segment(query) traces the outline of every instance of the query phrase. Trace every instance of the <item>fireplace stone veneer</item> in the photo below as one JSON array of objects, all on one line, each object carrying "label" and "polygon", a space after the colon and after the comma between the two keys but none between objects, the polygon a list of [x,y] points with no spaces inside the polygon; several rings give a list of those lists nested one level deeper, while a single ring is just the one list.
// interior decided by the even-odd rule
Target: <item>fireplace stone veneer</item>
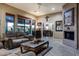
[{"label": "fireplace stone veneer", "polygon": [[75,47],[74,42],[75,41],[74,38],[74,31],[64,31],[64,38],[63,42],[64,44],[74,48]]}]

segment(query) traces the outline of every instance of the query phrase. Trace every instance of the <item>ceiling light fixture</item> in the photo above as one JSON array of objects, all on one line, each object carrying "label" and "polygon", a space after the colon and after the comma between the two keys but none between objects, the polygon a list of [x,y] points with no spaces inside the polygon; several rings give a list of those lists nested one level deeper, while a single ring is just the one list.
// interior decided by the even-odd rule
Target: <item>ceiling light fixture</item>
[{"label": "ceiling light fixture", "polygon": [[55,10],[55,8],[52,8],[52,10]]},{"label": "ceiling light fixture", "polygon": [[38,11],[36,11],[36,13],[41,13]]},{"label": "ceiling light fixture", "polygon": [[34,12],[39,13],[40,13],[41,3],[37,3],[37,11]]}]

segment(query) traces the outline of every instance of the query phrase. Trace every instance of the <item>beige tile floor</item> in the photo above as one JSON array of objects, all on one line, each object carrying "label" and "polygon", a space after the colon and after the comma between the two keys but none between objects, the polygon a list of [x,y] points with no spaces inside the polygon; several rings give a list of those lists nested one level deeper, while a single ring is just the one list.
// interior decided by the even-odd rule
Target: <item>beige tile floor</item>
[{"label": "beige tile floor", "polygon": [[[47,38],[42,38],[46,40],[46,39],[49,40],[50,45],[49,43],[49,45],[52,47],[53,47],[50,51],[45,54],[45,56],[79,56],[79,50],[77,50],[71,47],[67,46],[63,44],[63,39],[55,39],[51,37]],[[20,52],[20,48],[15,48],[17,49],[8,50],[11,54],[9,55],[17,55],[14,53]],[[26,54],[26,56],[27,56],[27,55]]]},{"label": "beige tile floor", "polygon": [[54,47],[44,56],[75,56],[75,53],[73,52],[75,52],[74,49],[74,48],[67,46],[63,44],[63,39],[57,39],[49,38],[50,40],[49,39],[50,45],[50,46]]}]

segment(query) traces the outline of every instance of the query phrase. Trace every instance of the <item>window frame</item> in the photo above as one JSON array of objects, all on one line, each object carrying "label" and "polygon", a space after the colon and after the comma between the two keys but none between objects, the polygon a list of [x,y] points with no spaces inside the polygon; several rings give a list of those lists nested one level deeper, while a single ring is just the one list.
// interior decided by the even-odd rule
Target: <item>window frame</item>
[{"label": "window frame", "polygon": [[15,15],[11,13],[6,13],[5,16],[6,23],[6,27],[5,32],[7,33],[8,32],[7,29],[7,23],[6,16],[13,16],[14,18],[13,22],[14,24],[13,29],[14,27],[14,33],[15,31]]}]

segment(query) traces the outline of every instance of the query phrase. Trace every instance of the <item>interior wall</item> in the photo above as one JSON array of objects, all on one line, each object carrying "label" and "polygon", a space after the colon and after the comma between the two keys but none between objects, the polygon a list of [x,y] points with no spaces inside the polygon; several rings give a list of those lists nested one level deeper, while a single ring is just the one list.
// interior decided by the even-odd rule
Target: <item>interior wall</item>
[{"label": "interior wall", "polygon": [[[6,23],[5,18],[5,14],[8,13],[16,15],[15,16],[15,25],[16,25],[17,19],[17,15],[19,15],[27,17],[33,19],[31,20],[36,20],[36,17],[35,16],[28,13],[19,9],[15,8],[5,4],[1,4],[0,2],[0,17],[1,23],[0,28],[1,26],[0,31],[2,36],[2,33],[5,33],[5,25]],[[14,27],[16,28],[16,26]]]},{"label": "interior wall", "polygon": [[[64,38],[63,43],[74,48],[77,48],[77,4],[75,3],[68,3],[64,5],[63,8],[63,18],[64,16],[64,12],[73,8],[74,8],[74,17],[73,15],[74,19],[74,25],[73,26],[64,26],[64,31],[70,31],[68,32],[73,31],[74,33],[74,41],[72,40],[65,39]],[[69,29],[67,28],[69,27]]]},{"label": "interior wall", "polygon": [[[49,27],[51,28],[49,29],[53,31],[53,37],[57,39],[63,39],[63,31],[56,31],[55,28],[55,22],[57,21],[61,21],[59,20],[63,21],[63,19],[62,12],[58,12],[53,14],[48,15],[49,17],[48,23],[50,23]],[[47,16],[45,15],[46,16],[41,16],[39,17],[37,22],[41,22],[45,24],[46,22],[47,24],[45,17]]]},{"label": "interior wall", "polygon": [[77,44],[78,42],[77,46],[79,50],[79,2],[77,5],[77,14],[78,12],[77,16],[78,20],[77,21],[77,37],[78,35],[77,39],[78,37]]}]

